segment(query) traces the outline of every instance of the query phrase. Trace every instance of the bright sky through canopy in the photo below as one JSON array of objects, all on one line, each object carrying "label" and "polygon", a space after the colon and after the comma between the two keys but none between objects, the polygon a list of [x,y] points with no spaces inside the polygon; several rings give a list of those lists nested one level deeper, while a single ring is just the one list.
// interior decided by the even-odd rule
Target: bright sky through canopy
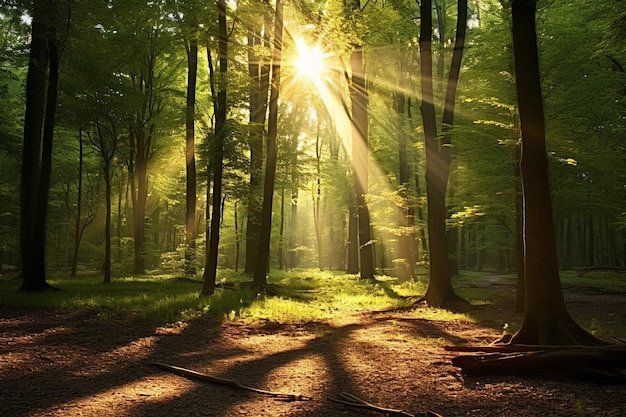
[{"label": "bright sky through canopy", "polygon": [[298,76],[313,79],[319,78],[324,69],[324,61],[327,55],[317,46],[310,47],[302,38],[296,39],[297,56],[295,60],[295,65],[298,71]]}]

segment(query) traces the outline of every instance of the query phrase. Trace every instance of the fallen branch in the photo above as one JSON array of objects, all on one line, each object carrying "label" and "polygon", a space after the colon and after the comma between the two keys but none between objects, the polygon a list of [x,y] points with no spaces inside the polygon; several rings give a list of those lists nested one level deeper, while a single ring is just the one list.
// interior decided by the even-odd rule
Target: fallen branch
[{"label": "fallen branch", "polygon": [[[541,350],[529,350],[528,346],[522,345],[524,350],[513,350],[518,345],[494,346],[475,347],[475,352],[497,352],[480,355],[462,355],[452,359],[452,364],[461,368],[463,373],[473,375],[498,374],[556,374],[574,376],[582,379],[608,383],[619,383],[626,382],[626,346],[622,345],[596,346],[592,347],[570,346],[551,347],[543,346]],[[464,347],[465,351],[469,351],[470,347]]]},{"label": "fallen branch", "polygon": [[[359,398],[350,393],[342,392],[338,398],[331,398],[331,401],[349,406],[382,413],[389,415],[407,417],[415,417],[415,415],[406,412],[402,410],[393,409],[380,407]],[[432,411],[427,411],[427,416],[432,417],[442,417],[441,415]]]},{"label": "fallen branch", "polygon": [[167,364],[159,362],[153,363],[153,365],[174,374],[190,379],[230,387],[235,389],[239,389],[259,394],[264,395],[284,401],[310,401],[312,397],[296,394],[281,393],[263,390],[244,385],[234,380],[214,376],[201,373],[188,369]]},{"label": "fallen branch", "polygon": [[566,346],[544,345],[509,344],[492,344],[494,345],[475,346],[471,345],[457,346],[444,346],[445,351],[460,352],[498,352],[502,353],[511,352],[530,352],[534,351],[559,350],[585,349],[585,346],[576,345]]}]

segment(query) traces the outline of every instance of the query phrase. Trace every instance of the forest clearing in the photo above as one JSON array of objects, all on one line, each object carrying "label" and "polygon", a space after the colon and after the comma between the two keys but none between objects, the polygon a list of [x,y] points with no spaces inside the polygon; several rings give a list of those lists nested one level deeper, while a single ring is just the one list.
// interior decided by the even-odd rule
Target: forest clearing
[{"label": "forest clearing", "polygon": [[[441,312],[423,305],[408,312],[371,312],[364,305],[349,314],[338,300],[337,313],[322,319],[288,319],[284,312],[270,320],[260,316],[253,318],[243,312],[217,321],[210,311],[169,325],[101,306],[27,309],[14,306],[0,308],[0,393],[3,415],[12,417],[75,416],[370,416],[386,415],[333,402],[344,391],[380,407],[405,411],[406,415],[425,416],[428,409],[442,416],[625,416],[626,385],[589,382],[572,375],[533,375],[465,376],[450,362],[457,353],[444,350],[445,345],[487,345],[519,325],[522,315],[513,311],[514,279],[509,275],[470,276],[460,279],[459,292],[472,299],[472,304],[457,304]],[[622,274],[603,278],[593,275],[566,285],[564,291],[568,309],[580,324],[613,343],[626,337],[626,285]],[[189,380],[154,367],[155,362],[167,363],[266,390],[309,397],[307,401],[285,401],[224,386]],[[325,291],[311,285],[304,294]],[[185,283],[189,290],[198,289],[199,283]],[[297,298],[284,297],[284,302],[303,302]],[[616,284],[607,290],[607,279]],[[6,289],[7,280],[1,279],[2,289]],[[352,303],[350,295],[345,295],[346,304]],[[379,306],[377,301],[370,299],[369,304]]]}]

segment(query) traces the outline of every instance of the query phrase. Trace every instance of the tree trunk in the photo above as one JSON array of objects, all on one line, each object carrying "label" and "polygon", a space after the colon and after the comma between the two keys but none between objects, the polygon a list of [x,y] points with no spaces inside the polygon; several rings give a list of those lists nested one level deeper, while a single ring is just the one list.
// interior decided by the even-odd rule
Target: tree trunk
[{"label": "tree trunk", "polygon": [[514,151],[515,153],[514,175],[515,187],[515,207],[516,211],[515,224],[515,239],[516,283],[516,289],[515,312],[524,312],[526,301],[525,282],[524,259],[523,217],[523,195],[521,173],[520,168],[521,144],[517,144]]},{"label": "tree trunk", "polygon": [[83,138],[82,140],[83,131],[82,126],[79,130],[79,164],[78,175],[77,194],[74,239],[74,246],[71,270],[71,277],[76,277],[79,254],[79,249],[81,237],[82,195],[83,189],[82,185],[83,175],[83,159],[84,155],[83,150]]},{"label": "tree trunk", "polygon": [[351,205],[348,214],[348,226],[347,259],[347,274],[357,274],[359,271],[359,262],[358,239],[358,216],[356,208]]},{"label": "tree trunk", "polygon": [[226,23],[226,0],[218,0],[217,4],[219,16],[218,21],[218,40],[220,75],[220,80],[217,98],[214,102],[214,112],[216,116],[215,133],[216,146],[214,146],[213,164],[213,188],[211,217],[210,236],[208,242],[206,265],[203,276],[204,282],[201,295],[214,295],[218,262],[222,198],[223,154],[226,137],[227,93],[227,87],[226,83],[228,66],[228,37]]},{"label": "tree trunk", "polygon": [[257,262],[261,226],[263,170],[264,151],[263,142],[268,100],[270,69],[269,61],[256,53],[255,47],[269,47],[270,39],[270,15],[264,9],[263,13],[264,23],[260,27],[248,33],[248,48],[249,72],[253,87],[250,94],[250,123],[249,136],[250,158],[250,174],[248,204],[248,212],[246,228],[246,257],[244,269],[246,273],[253,274]]},{"label": "tree trunk", "polygon": [[111,281],[111,224],[112,210],[111,191],[112,185],[111,164],[111,160],[105,162],[104,171],[106,204],[105,223],[105,252],[103,274],[104,272],[104,278],[103,282],[108,285]]},{"label": "tree trunk", "polygon": [[[402,91],[395,94],[394,101],[397,119],[399,172],[399,194],[401,205],[398,210],[398,259],[396,260],[397,270],[397,274],[399,282],[413,281],[415,278],[415,235],[414,231],[415,221],[414,211],[409,200],[410,172],[410,167],[408,161],[409,140],[405,135],[405,131],[404,127],[406,106],[406,96]],[[404,80],[404,63],[400,67],[400,85],[406,84]]]},{"label": "tree trunk", "polygon": [[350,94],[352,106],[352,139],[353,165],[355,173],[355,182],[358,218],[358,241],[360,265],[360,279],[374,279],[374,269],[373,242],[371,236],[370,216],[366,198],[368,191],[369,171],[368,155],[369,151],[368,140],[368,97],[363,62],[363,51],[361,46],[351,53],[350,61],[352,76],[350,88]]},{"label": "tree trunk", "polygon": [[[437,135],[432,76],[432,0],[424,0],[420,7],[421,18],[419,43],[420,47],[422,96],[422,114],[425,138],[426,160],[426,184],[427,192],[430,272],[428,288],[424,298],[429,304],[437,306],[443,305],[447,300],[459,300],[453,289],[450,277],[446,228],[446,221],[447,213],[445,201],[447,184],[450,166],[450,159],[449,136],[444,135],[444,143],[440,146]],[[454,100],[460,65],[461,55],[454,57],[451,66],[444,110],[444,121],[451,125],[454,109]],[[463,42],[462,33],[457,27],[457,42],[455,46],[455,53],[458,47],[462,54]]]},{"label": "tree trunk", "polygon": [[522,136],[521,172],[524,201],[524,230],[526,305],[525,316],[521,327],[510,342],[518,344],[542,344],[546,345],[591,344],[600,343],[597,339],[577,325],[566,310],[559,278],[550,189],[548,179],[548,162],[546,153],[545,126],[539,68],[535,21],[536,0],[512,0],[512,26],[517,90]]},{"label": "tree trunk", "polygon": [[321,195],[321,151],[322,143],[320,135],[320,123],[318,118],[317,128],[316,145],[315,143],[316,151],[316,190],[313,205],[314,223],[317,247],[318,269],[323,270],[322,257],[322,227],[320,215]]},{"label": "tree trunk", "polygon": [[293,268],[297,266],[299,261],[297,246],[298,241],[297,236],[298,226],[298,207],[297,203],[298,197],[298,188],[294,187],[291,191],[290,214],[290,227],[288,240],[289,244],[288,259],[288,267]]},{"label": "tree trunk", "polygon": [[[26,83],[26,105],[24,123],[24,137],[21,174],[21,205],[20,230],[22,263],[22,275],[23,281],[19,291],[32,292],[43,291],[53,288],[47,283],[45,267],[45,216],[48,190],[41,190],[49,185],[49,174],[44,174],[41,149],[44,118],[46,118],[46,133],[52,135],[47,130],[54,125],[54,113],[56,105],[56,98],[48,97],[48,105],[53,104],[55,108],[48,108],[46,113],[46,74],[48,66],[49,45],[48,28],[45,19],[50,17],[50,11],[55,7],[49,2],[34,2],[29,64]],[[56,86],[49,86],[47,94],[56,94]],[[45,146],[51,149],[51,136],[44,139],[49,142]],[[42,184],[46,176],[48,176],[48,185]],[[52,74],[52,69],[50,76],[56,78],[57,74]],[[40,201],[43,196],[46,200]],[[51,84],[55,81],[51,79]]]},{"label": "tree trunk", "polygon": [[187,86],[186,109],[186,236],[185,265],[185,275],[195,277],[196,273],[195,263],[196,237],[196,174],[195,151],[195,108],[198,54],[198,45],[196,34],[193,34],[187,46],[188,69]]},{"label": "tree trunk", "polygon": [[256,285],[263,286],[267,285],[267,271],[269,264],[273,198],[277,159],[277,138],[278,104],[280,88],[283,27],[283,6],[281,1],[277,0],[275,14],[274,39],[274,48],[273,52],[271,86],[269,109],[267,144],[267,156],[265,172],[261,226],[258,257],[254,273],[253,281]]}]

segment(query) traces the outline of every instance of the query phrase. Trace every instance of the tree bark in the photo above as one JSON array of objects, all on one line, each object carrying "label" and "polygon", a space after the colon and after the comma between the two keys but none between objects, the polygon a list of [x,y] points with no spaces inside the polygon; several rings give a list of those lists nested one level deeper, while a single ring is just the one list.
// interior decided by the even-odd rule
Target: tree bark
[{"label": "tree bark", "polygon": [[352,154],[355,177],[355,182],[358,218],[358,241],[360,265],[360,279],[374,279],[374,267],[373,244],[371,235],[370,214],[366,199],[368,191],[369,171],[368,155],[369,151],[368,140],[368,96],[363,63],[363,50],[361,45],[351,53],[350,62],[352,74],[350,89],[350,93],[352,109]]},{"label": "tree bark", "polygon": [[256,264],[258,253],[262,212],[262,196],[264,149],[263,143],[265,123],[267,114],[270,68],[268,60],[256,53],[255,48],[262,47],[270,47],[270,15],[264,8],[263,13],[263,24],[258,28],[249,32],[248,37],[248,48],[249,72],[252,83],[252,89],[250,95],[250,114],[249,119],[250,123],[249,136],[250,158],[250,175],[248,205],[248,213],[246,225],[246,256],[244,269],[246,273],[253,274]]},{"label": "tree bark", "polygon": [[218,0],[217,4],[218,10],[218,40],[220,75],[220,82],[214,109],[216,115],[214,156],[213,163],[213,188],[211,217],[210,236],[208,242],[206,265],[204,272],[204,282],[201,295],[214,295],[217,273],[221,218],[223,162],[224,143],[226,139],[227,91],[226,78],[228,67],[228,39],[226,23],[226,0]]},{"label": "tree bark", "polygon": [[[437,131],[432,78],[432,0],[424,0],[420,6],[421,20],[419,41],[421,65],[422,104],[421,109],[424,129],[426,156],[426,182],[427,194],[430,265],[429,285],[424,298],[431,305],[440,306],[449,300],[459,300],[453,289],[450,277],[446,228],[447,211],[445,201],[450,164],[450,151],[449,142],[440,144],[437,135]],[[446,95],[444,122],[452,122],[457,79],[460,66],[461,55],[453,59]],[[462,50],[463,42],[459,43],[458,35],[462,33],[457,33],[457,43],[455,49],[459,46]]]},{"label": "tree bark", "polygon": [[516,82],[522,135],[521,170],[524,205],[524,260],[526,292],[526,307],[524,320],[520,329],[513,337],[511,342],[518,344],[543,344],[547,345],[592,344],[600,343],[597,339],[577,325],[566,310],[559,278],[550,189],[548,178],[548,164],[545,139],[545,126],[541,88],[535,22],[536,0],[512,0],[512,27],[515,62]]},{"label": "tree bark", "polygon": [[[45,261],[45,244],[47,199],[50,176],[50,162],[46,160],[51,154],[52,138],[56,105],[58,66],[58,56],[56,48],[50,49],[51,40],[49,36],[49,27],[55,5],[50,1],[34,1],[29,64],[26,83],[26,105],[24,123],[24,136],[21,175],[21,200],[20,235],[22,262],[22,284],[19,290],[26,292],[44,291],[52,288],[46,280]],[[50,62],[50,78],[47,92],[48,96],[46,105],[46,80],[48,65],[48,56],[55,62]],[[46,150],[42,152],[42,141],[46,142],[43,146]],[[55,97],[49,95],[54,93]]]},{"label": "tree bark", "polygon": [[415,234],[415,211],[409,198],[409,192],[411,176],[411,168],[409,162],[410,139],[406,136],[406,128],[407,98],[403,90],[407,85],[406,68],[406,59],[402,58],[399,68],[400,75],[399,80],[400,90],[394,94],[394,106],[397,118],[398,152],[398,170],[399,194],[401,205],[398,209],[398,259],[396,260],[398,281],[403,282],[415,280],[415,259],[416,255]]},{"label": "tree bark", "polygon": [[281,1],[277,0],[275,13],[274,42],[269,110],[267,144],[267,156],[265,172],[261,226],[258,256],[253,279],[254,284],[261,286],[267,285],[267,271],[269,264],[273,198],[277,159],[277,138],[278,104],[280,89],[283,28],[283,6]]},{"label": "tree bark", "polygon": [[195,263],[196,237],[196,204],[197,200],[196,181],[195,142],[195,108],[198,54],[198,42],[196,36],[194,32],[186,47],[187,51],[188,70],[187,83],[186,108],[186,236],[185,265],[185,275],[195,277],[196,273]]}]

